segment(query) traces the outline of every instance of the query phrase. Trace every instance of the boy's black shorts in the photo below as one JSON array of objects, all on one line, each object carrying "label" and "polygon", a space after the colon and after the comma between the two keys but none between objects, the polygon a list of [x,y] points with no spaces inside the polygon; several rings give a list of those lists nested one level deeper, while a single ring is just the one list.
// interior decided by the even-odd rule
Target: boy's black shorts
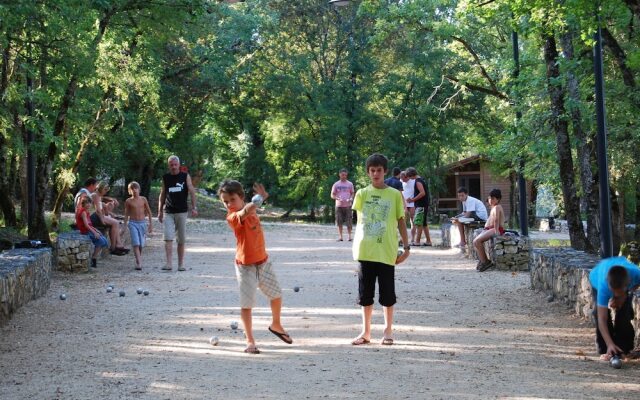
[{"label": "boy's black shorts", "polygon": [[379,293],[379,304],[386,307],[392,306],[396,303],[395,284],[395,266],[377,262],[369,261],[359,261],[358,275],[359,295],[358,304],[362,306],[369,306],[374,304],[375,288],[376,280],[378,281]]}]

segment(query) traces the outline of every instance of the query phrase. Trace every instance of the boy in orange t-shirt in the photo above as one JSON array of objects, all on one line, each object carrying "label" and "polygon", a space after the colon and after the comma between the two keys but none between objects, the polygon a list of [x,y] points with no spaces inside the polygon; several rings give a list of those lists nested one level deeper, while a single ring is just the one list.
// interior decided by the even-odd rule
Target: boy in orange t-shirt
[{"label": "boy in orange t-shirt", "polygon": [[252,309],[255,305],[258,287],[270,301],[272,316],[272,322],[268,330],[289,345],[293,342],[282,326],[280,320],[282,301],[281,289],[266,252],[263,231],[256,210],[268,196],[263,186],[257,183],[253,185],[254,191],[263,198],[245,204],[243,186],[236,180],[225,180],[221,185],[218,191],[218,195],[228,212],[226,219],[229,225],[233,230],[237,240],[235,267],[240,293],[241,317],[244,326],[247,343],[244,353],[259,354],[260,352],[256,346],[252,330]]}]

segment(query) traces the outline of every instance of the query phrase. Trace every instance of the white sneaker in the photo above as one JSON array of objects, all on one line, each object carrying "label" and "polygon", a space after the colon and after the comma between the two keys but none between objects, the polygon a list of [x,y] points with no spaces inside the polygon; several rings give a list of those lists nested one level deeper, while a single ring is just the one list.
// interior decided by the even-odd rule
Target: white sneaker
[{"label": "white sneaker", "polygon": [[183,266],[178,266],[178,271],[186,271],[186,268]]},{"label": "white sneaker", "polygon": [[165,264],[161,269],[165,271],[171,271],[172,269],[172,267],[168,265]]}]

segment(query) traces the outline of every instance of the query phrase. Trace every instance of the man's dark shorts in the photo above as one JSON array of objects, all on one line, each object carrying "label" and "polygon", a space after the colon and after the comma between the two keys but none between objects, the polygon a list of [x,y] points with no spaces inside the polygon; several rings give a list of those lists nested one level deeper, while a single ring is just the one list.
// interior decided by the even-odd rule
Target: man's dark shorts
[{"label": "man's dark shorts", "polygon": [[395,291],[395,266],[377,262],[369,261],[359,261],[358,275],[359,293],[358,304],[362,306],[369,306],[374,304],[375,288],[376,280],[378,281],[379,293],[379,304],[386,307],[392,306],[397,302]]},{"label": "man's dark shorts", "polygon": [[350,207],[335,207],[336,225],[341,226],[345,225],[349,228],[353,227],[352,226],[352,211]]}]

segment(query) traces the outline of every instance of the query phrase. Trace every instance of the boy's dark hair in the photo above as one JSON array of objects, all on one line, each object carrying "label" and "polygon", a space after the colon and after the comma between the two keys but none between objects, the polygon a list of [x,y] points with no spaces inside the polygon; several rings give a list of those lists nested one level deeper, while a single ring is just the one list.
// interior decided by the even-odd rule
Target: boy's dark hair
[{"label": "boy's dark hair", "polygon": [[629,278],[628,273],[625,267],[621,266],[613,266],[609,271],[607,278],[608,283],[611,289],[621,289],[626,288],[629,284]]},{"label": "boy's dark hair", "polygon": [[388,170],[388,160],[384,155],[377,153],[375,153],[368,157],[365,164],[366,166],[366,171],[369,171],[370,166],[371,167],[383,167],[383,169],[386,173]]},{"label": "boy's dark hair", "polygon": [[493,197],[499,200],[501,200],[502,197],[501,192],[499,189],[494,189],[496,188],[492,189],[489,195],[491,197]]},{"label": "boy's dark hair", "polygon": [[394,167],[392,171],[392,176],[394,176],[394,177],[400,174],[403,171],[398,167]]},{"label": "boy's dark hair", "polygon": [[462,186],[457,189],[457,193],[464,193],[468,195],[468,191],[464,186],[463,188]]},{"label": "boy's dark hair", "polygon": [[93,185],[97,183],[97,179],[90,177],[84,183],[84,187],[87,187]]},{"label": "boy's dark hair", "polygon": [[405,173],[408,178],[412,178],[417,176],[417,172],[416,168],[412,167],[408,167],[405,172]]},{"label": "boy's dark hair", "polygon": [[235,180],[227,179],[222,182],[218,190],[218,196],[224,193],[229,194],[236,194],[242,198],[245,196],[244,190],[241,183]]},{"label": "boy's dark hair", "polygon": [[345,168],[343,168],[339,170],[339,173],[344,173],[342,172],[347,173],[348,173],[348,170]]}]

